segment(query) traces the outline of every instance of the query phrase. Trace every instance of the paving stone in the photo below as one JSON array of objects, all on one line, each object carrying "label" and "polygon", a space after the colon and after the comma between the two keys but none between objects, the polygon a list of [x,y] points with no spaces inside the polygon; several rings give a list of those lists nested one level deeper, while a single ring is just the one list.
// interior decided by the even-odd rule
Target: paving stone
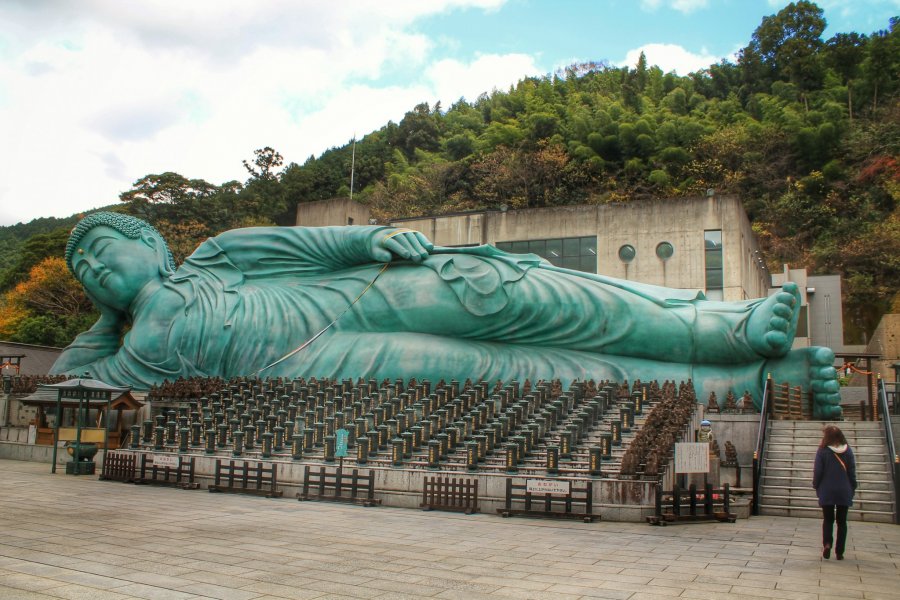
[{"label": "paving stone", "polygon": [[[639,523],[583,523],[502,518],[487,514],[471,515],[292,501],[125,485],[49,474],[48,465],[0,460],[0,479],[6,483],[0,501],[0,512],[9,525],[0,539],[0,599],[32,600],[51,598],[114,600],[129,598],[188,600],[199,597],[241,600],[284,599],[308,600],[373,598],[377,600],[435,599],[616,600],[708,599],[862,600],[900,597],[900,529],[896,525],[852,522],[845,562],[820,559],[820,519],[757,517],[732,524],[704,523],[658,528]],[[85,506],[103,506],[100,519],[96,511],[79,512]]]}]

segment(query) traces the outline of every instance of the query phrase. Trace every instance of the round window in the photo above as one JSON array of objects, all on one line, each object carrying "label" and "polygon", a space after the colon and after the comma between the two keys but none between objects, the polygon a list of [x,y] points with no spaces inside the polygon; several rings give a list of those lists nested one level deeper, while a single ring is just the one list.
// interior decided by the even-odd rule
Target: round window
[{"label": "round window", "polygon": [[618,256],[621,261],[625,263],[630,263],[634,259],[636,255],[636,251],[634,247],[630,245],[626,244],[620,247],[618,251]]},{"label": "round window", "polygon": [[656,248],[656,255],[663,261],[667,260],[673,256],[674,252],[674,248],[671,243],[667,242],[661,242]]}]

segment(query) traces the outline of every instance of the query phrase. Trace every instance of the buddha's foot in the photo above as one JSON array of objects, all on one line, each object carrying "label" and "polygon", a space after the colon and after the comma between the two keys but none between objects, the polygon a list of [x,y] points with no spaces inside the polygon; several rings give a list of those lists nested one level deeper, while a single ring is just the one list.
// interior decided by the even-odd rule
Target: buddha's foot
[{"label": "buddha's foot", "polygon": [[747,324],[747,340],[753,350],[765,357],[775,357],[784,356],[791,348],[796,331],[801,303],[801,299],[798,286],[791,281],[783,285],[781,291],[769,297],[754,309]]},{"label": "buddha's foot", "polygon": [[841,415],[839,385],[834,367],[834,354],[831,349],[824,347],[810,347],[790,351],[783,357],[766,361],[765,370],[771,374],[775,383],[789,382],[791,386],[799,385],[813,396],[813,419],[838,419]]}]

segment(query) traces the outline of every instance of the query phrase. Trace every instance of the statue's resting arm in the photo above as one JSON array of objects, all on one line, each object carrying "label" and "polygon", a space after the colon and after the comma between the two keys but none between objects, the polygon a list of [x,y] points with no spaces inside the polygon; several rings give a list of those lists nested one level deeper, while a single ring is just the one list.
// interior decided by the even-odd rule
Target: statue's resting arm
[{"label": "statue's resting arm", "polygon": [[289,275],[310,275],[330,272],[370,262],[379,262],[374,253],[381,247],[386,237],[393,229],[388,227],[370,226],[354,227],[263,227],[232,230],[215,237],[201,246],[195,254],[217,250],[222,250],[247,279],[274,277]]},{"label": "statue's resting arm", "polygon": [[102,310],[100,318],[89,330],[78,335],[75,339],[60,355],[52,368],[52,372],[59,373],[71,371],[91,364],[100,359],[115,355],[119,347],[124,325],[124,315],[110,310]]}]

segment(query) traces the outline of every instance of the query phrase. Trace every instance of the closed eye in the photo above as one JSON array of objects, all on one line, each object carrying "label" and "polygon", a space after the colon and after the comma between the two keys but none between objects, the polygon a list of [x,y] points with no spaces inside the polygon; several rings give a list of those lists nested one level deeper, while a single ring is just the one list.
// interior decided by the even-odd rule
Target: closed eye
[{"label": "closed eye", "polygon": [[82,281],[85,274],[85,271],[89,269],[89,266],[85,260],[82,260],[76,265],[74,270],[77,281]]},{"label": "closed eye", "polygon": [[92,251],[96,257],[100,257],[103,252],[112,242],[112,238],[99,238],[96,243],[92,245]]}]

